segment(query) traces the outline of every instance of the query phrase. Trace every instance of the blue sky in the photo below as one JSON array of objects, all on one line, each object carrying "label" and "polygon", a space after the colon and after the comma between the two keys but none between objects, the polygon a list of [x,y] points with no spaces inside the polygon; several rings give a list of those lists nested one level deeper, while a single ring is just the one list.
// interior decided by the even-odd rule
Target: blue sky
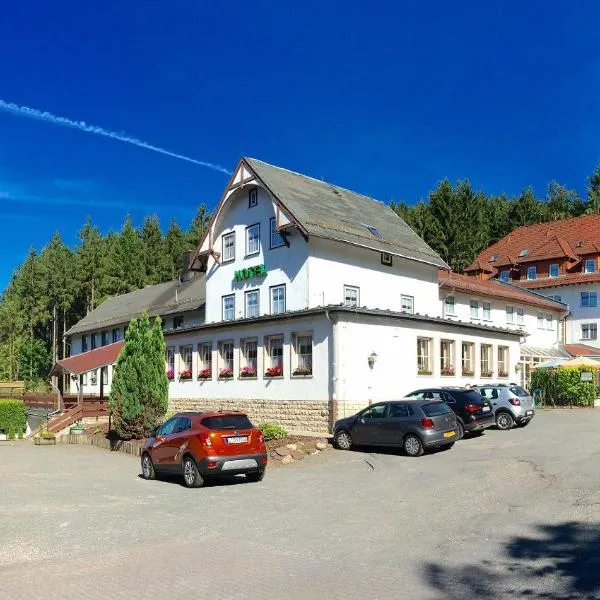
[{"label": "blue sky", "polygon": [[[515,194],[531,183],[542,196],[551,178],[584,192],[587,178],[600,160],[600,3],[594,0],[463,1],[327,2],[230,2],[130,0],[76,3],[25,0],[4,6],[0,26],[0,99],[127,134],[177,153],[231,168],[242,154],[315,176],[382,200],[419,201],[441,178],[470,178],[474,186],[490,192]],[[138,224],[145,214],[157,213],[165,229],[172,217],[187,227],[200,201],[214,207],[228,178],[221,172],[104,137],[0,112],[0,213],[4,246],[0,258],[0,290],[31,245],[41,248],[56,229],[72,244],[87,214],[104,231],[119,228],[128,212]]]}]

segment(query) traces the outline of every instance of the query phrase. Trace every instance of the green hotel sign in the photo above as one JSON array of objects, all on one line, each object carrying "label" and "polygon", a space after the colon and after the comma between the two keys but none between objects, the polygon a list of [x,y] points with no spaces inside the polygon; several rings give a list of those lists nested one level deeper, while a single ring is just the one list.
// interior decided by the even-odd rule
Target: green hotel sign
[{"label": "green hotel sign", "polygon": [[237,282],[263,276],[267,274],[267,270],[264,264],[257,265],[257,266],[241,269],[235,272],[234,276],[234,280]]}]

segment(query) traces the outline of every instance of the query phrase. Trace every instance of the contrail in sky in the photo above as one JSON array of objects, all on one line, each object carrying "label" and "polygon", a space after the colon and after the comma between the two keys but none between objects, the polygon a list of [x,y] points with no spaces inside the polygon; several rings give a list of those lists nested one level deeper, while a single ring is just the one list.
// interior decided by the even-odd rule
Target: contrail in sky
[{"label": "contrail in sky", "polygon": [[74,121],[64,117],[60,117],[48,112],[15,104],[0,99],[0,111],[15,115],[76,129],[86,132],[111,138],[166,155],[183,160],[218,171],[227,174],[231,172],[221,166],[208,162],[197,160],[153,145],[125,134],[111,131],[97,126],[91,125],[83,121]]}]

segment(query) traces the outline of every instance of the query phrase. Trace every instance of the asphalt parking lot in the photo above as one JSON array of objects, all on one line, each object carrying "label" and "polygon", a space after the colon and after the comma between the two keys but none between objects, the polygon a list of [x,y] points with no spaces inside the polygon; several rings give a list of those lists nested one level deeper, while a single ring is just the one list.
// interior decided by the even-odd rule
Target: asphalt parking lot
[{"label": "asphalt parking lot", "polygon": [[109,598],[276,598],[419,598],[444,599],[529,597],[534,598],[600,598],[600,410],[576,410],[539,413],[529,427],[508,432],[488,431],[481,437],[459,441],[453,449],[412,460],[397,453],[328,451],[295,464],[272,470],[261,484],[229,484],[188,491],[176,481],[142,481],[138,461],[131,456],[83,446],[36,447],[27,442],[0,443],[0,588],[2,597],[14,599],[87,596],[90,600]]}]

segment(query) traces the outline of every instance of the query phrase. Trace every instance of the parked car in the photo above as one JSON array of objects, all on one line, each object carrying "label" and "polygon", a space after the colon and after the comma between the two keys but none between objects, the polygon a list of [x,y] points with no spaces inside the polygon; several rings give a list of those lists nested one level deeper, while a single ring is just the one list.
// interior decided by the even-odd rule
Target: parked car
[{"label": "parked car", "polygon": [[401,447],[408,456],[420,456],[427,450],[438,447],[451,448],[458,436],[456,417],[444,402],[411,399],[376,403],[354,415],[335,422],[333,430],[334,443],[337,448],[346,450],[359,445]]},{"label": "parked car", "polygon": [[533,397],[522,387],[518,385],[495,384],[491,385],[479,385],[472,388],[479,392],[484,399],[491,401],[495,417],[495,421],[498,428],[502,430],[508,430],[515,426],[523,427],[529,424],[533,418],[535,414]]},{"label": "parked car", "polygon": [[145,444],[141,458],[142,474],[145,479],[154,479],[159,473],[169,473],[182,474],[186,487],[201,487],[207,478],[225,475],[244,474],[249,481],[257,482],[263,479],[267,464],[267,449],[261,431],[254,426],[245,414],[238,412],[187,412],[177,414],[161,425]]},{"label": "parked car", "polygon": [[414,391],[406,396],[434,400],[443,400],[453,411],[457,416],[458,439],[462,438],[466,432],[481,432],[495,424],[491,401],[485,399],[475,390],[464,388],[447,387],[442,388],[427,388]]}]

